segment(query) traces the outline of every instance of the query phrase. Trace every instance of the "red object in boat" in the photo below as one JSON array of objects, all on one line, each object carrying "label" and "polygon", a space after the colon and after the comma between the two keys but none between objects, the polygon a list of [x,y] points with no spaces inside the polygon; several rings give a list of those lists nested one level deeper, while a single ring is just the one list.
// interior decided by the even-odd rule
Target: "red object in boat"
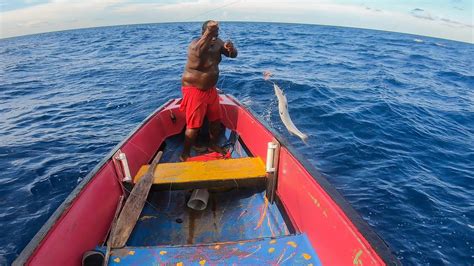
[{"label": "red object in boat", "polygon": [[[276,201],[286,217],[288,228],[293,228],[292,232],[288,232],[289,236],[302,234],[309,240],[309,244],[323,265],[370,265],[401,264],[383,241],[324,177],[319,174],[306,160],[300,156],[287,144],[260,121],[254,115],[235,99],[227,95],[219,95],[223,116],[223,123],[225,127],[236,132],[247,150],[254,156],[266,160],[267,142],[279,142],[281,146],[277,171]],[[123,192],[120,182],[123,178],[122,172],[117,169],[113,156],[119,149],[126,154],[131,174],[134,176],[142,165],[148,163],[167,138],[182,132],[185,119],[179,108],[180,99],[174,99],[159,108],[152,114],[93,169],[55,212],[24,249],[14,263],[16,265],[80,265],[82,256],[87,251],[94,249],[103,242],[107,235],[119,199]],[[258,219],[258,227],[266,222]],[[203,156],[190,160],[204,160]],[[223,258],[229,258],[233,255],[228,253]],[[312,257],[305,253],[304,260]],[[297,243],[288,242],[293,248]],[[171,112],[175,117],[169,117]]]},{"label": "red object in boat", "polygon": [[230,152],[228,152],[224,155],[220,153],[216,152],[211,152],[209,153],[196,156],[190,157],[185,161],[208,161],[222,159],[229,159],[231,156]]}]

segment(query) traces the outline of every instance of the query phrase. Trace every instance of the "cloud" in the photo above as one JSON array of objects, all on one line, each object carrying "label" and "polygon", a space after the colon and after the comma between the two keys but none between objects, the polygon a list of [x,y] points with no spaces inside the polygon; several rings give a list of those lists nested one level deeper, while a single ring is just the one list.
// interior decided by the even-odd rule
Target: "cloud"
[{"label": "cloud", "polygon": [[449,17],[442,19],[421,8],[414,8],[408,13],[400,11],[394,11],[387,8],[381,9],[355,4],[339,4],[332,0],[302,0],[284,1],[262,0],[258,1],[242,0],[195,0],[179,1],[169,0],[165,1],[145,0],[138,1],[122,0],[52,0],[51,2],[38,4],[25,8],[0,13],[1,27],[0,34],[1,38],[20,35],[79,28],[128,24],[197,21],[212,19],[231,21],[284,22],[344,26],[402,32],[466,41],[474,43],[472,31],[466,28],[469,24],[456,21]]},{"label": "cloud", "polygon": [[472,25],[467,24],[459,22],[459,21],[452,20],[447,18],[440,18],[440,21],[444,22],[448,25],[454,27],[461,27],[470,28],[474,28],[474,26]]},{"label": "cloud", "polygon": [[[106,15],[111,6],[118,3],[120,0],[106,0],[102,1],[96,0],[69,1],[65,0],[55,0],[51,2],[43,3],[16,10],[12,10],[1,13],[1,24],[2,26],[1,37],[5,37],[26,34],[38,33],[48,31],[54,31],[74,28],[93,27],[98,25],[91,22],[91,18]],[[75,22],[74,20],[79,21],[79,23]]]},{"label": "cloud", "polygon": [[410,12],[412,16],[416,17],[417,18],[432,21],[440,21],[444,24],[451,27],[469,28],[473,28],[473,25],[468,24],[457,21],[452,19],[441,17],[434,16],[429,12],[423,9],[419,8],[415,8]]},{"label": "cloud", "polygon": [[372,8],[364,5],[365,9],[368,10],[376,12],[382,12],[382,10],[377,8]]},{"label": "cloud", "polygon": [[419,8],[412,9],[410,13],[413,14],[411,15],[417,18],[429,20],[434,21],[435,19],[431,14],[423,9]]},{"label": "cloud", "polygon": [[23,2],[27,4],[33,4],[45,2],[42,0],[24,0]]}]

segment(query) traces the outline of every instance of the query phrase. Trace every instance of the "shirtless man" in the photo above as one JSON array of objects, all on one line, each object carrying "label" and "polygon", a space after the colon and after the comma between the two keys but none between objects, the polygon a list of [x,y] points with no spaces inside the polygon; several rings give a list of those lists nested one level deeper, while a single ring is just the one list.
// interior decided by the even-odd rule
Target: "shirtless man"
[{"label": "shirtless man", "polygon": [[184,147],[180,159],[185,162],[190,155],[190,150],[196,139],[203,122],[205,115],[209,121],[210,149],[221,153],[225,152],[217,144],[217,139],[220,133],[220,121],[221,117],[218,94],[216,88],[219,75],[219,64],[222,58],[222,54],[228,57],[235,58],[237,55],[237,50],[231,41],[224,42],[218,38],[219,25],[217,21],[210,20],[205,22],[202,27],[202,34],[200,38],[192,41],[188,49],[188,58],[182,78],[182,87],[183,99],[180,108],[180,110],[185,112],[186,120],[186,126]]}]

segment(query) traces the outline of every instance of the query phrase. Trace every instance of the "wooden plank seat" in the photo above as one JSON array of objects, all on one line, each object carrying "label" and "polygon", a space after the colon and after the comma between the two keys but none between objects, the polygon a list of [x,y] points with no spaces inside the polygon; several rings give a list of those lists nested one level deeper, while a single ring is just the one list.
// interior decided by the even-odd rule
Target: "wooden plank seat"
[{"label": "wooden plank seat", "polygon": [[[154,174],[153,187],[156,189],[182,189],[205,188],[211,188],[261,186],[265,186],[265,166],[262,160],[257,157],[247,157],[245,158],[223,159],[203,162],[197,161],[173,163],[163,163],[158,165],[155,169]],[[143,165],[139,170],[133,180],[135,184],[145,174],[150,165]]]}]

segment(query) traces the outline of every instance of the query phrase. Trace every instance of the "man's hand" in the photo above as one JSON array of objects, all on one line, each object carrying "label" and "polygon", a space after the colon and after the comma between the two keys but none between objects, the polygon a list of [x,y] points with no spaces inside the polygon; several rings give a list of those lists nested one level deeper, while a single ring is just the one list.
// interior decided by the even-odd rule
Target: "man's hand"
[{"label": "man's hand", "polygon": [[209,21],[207,24],[207,31],[212,32],[210,33],[215,32],[219,29],[219,25],[217,21]]},{"label": "man's hand", "polygon": [[233,43],[229,40],[224,43],[224,48],[230,53],[232,53],[234,51],[234,47]]},{"label": "man's hand", "polygon": [[224,48],[223,53],[228,57],[233,58],[237,57],[237,50],[234,46],[232,42],[229,40],[228,40],[224,43],[223,48]]}]

